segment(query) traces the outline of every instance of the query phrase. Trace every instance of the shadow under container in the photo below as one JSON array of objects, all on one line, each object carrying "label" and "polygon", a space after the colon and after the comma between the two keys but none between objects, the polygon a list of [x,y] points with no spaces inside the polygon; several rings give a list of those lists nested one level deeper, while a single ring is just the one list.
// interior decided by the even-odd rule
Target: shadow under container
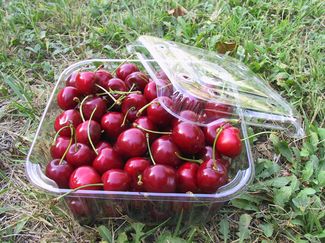
[{"label": "shadow under container", "polygon": [[[254,89],[249,93],[249,85],[238,82],[236,85],[227,79],[226,73],[237,74],[230,77],[239,79],[243,75],[247,78],[255,78],[246,68],[238,73],[238,68],[245,67],[233,59],[225,56],[213,55],[203,50],[165,41],[154,37],[142,36],[137,43],[128,47],[138,58],[130,60],[110,59],[95,59],[82,61],[72,65],[62,72],[48,101],[26,160],[26,174],[31,183],[37,188],[56,197],[70,191],[70,189],[60,189],[53,180],[46,177],[44,173],[46,165],[51,159],[50,148],[55,131],[53,127],[55,117],[61,112],[56,102],[56,96],[60,88],[64,87],[65,81],[75,70],[94,70],[102,64],[106,70],[114,70],[121,64],[126,61],[134,63],[144,71],[148,73],[156,83],[158,96],[170,95],[177,107],[167,107],[163,104],[164,108],[176,117],[182,119],[179,112],[189,109],[199,114],[202,110],[200,105],[196,106],[188,103],[187,97],[195,97],[195,100],[210,100],[227,104],[233,108],[226,117],[218,120],[219,123],[234,118],[240,120],[239,127],[243,138],[248,137],[247,130],[248,125],[280,129],[299,137],[303,134],[299,119],[289,105],[278,96],[274,96],[275,92],[260,80],[256,81],[264,93],[257,96],[258,90],[255,83],[250,87]],[[244,139],[242,154],[232,161],[229,170],[230,181],[212,194],[168,193],[99,191],[95,190],[79,190],[64,197],[65,202],[71,213],[79,222],[88,224],[126,215],[131,218],[149,224],[161,223],[166,220],[172,224],[176,223],[180,216],[186,224],[202,223],[215,214],[222,205],[243,193],[254,177],[254,164],[249,139]],[[172,83],[172,91],[168,86],[161,84],[155,74],[162,68]],[[255,97],[260,99],[258,105],[263,106],[267,102],[268,107],[255,107],[249,100],[244,105],[243,100],[251,98],[255,91]],[[278,106],[281,102],[282,111],[273,114],[268,111],[269,105]],[[236,70],[227,69],[229,62],[237,66]],[[195,122],[201,126],[205,126],[211,121],[201,122]],[[219,73],[211,72],[211,67]],[[179,55],[183,55],[183,59],[179,60]],[[220,73],[221,67],[225,69]]]}]

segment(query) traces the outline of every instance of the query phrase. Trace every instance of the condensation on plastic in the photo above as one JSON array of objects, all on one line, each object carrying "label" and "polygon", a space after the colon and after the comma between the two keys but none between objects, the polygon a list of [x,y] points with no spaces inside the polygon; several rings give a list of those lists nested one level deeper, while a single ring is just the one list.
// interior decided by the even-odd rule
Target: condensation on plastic
[{"label": "condensation on plastic", "polygon": [[[150,36],[140,36],[136,43],[128,46],[129,51],[136,54],[146,68],[148,72],[156,83],[158,90],[158,96],[169,96],[173,101],[173,107],[168,107],[162,102],[166,109],[175,116],[181,118],[181,112],[185,110],[191,110],[197,113],[199,117],[205,117],[205,111],[204,107],[207,102],[217,103],[224,107],[229,107],[224,112],[223,117],[228,116],[237,117],[240,112],[245,118],[245,122],[250,125],[274,129],[283,130],[289,136],[300,138],[304,136],[304,131],[301,124],[301,119],[298,113],[274,90],[263,80],[255,75],[250,69],[237,60],[226,55],[221,55],[213,52],[173,42]],[[156,75],[158,69],[162,69],[169,78],[170,83],[162,83]],[[217,119],[200,119],[196,121],[188,121],[204,126]],[[159,66],[155,66],[150,63],[145,61],[149,59],[154,59]]]},{"label": "condensation on plastic", "polygon": [[[226,185],[218,189],[217,193],[211,194],[164,193],[140,192],[121,192],[89,190],[79,190],[70,194],[65,197],[66,203],[70,209],[71,213],[81,222],[92,222],[107,218],[107,208],[116,216],[117,211],[139,220],[146,222],[161,222],[161,216],[171,216],[169,217],[179,216],[180,211],[175,212],[175,210],[183,210],[187,212],[185,216],[198,222],[211,215],[210,210],[215,210],[221,206],[226,202],[238,196],[245,191],[254,176],[254,165],[249,140],[247,139],[243,141],[244,144],[242,153],[238,159],[231,164],[229,171],[231,175],[231,181]],[[65,81],[73,72],[82,68],[82,70],[94,70],[102,63],[107,70],[113,70],[120,64],[126,61],[126,60],[101,59],[93,59],[79,62],[72,65],[62,72],[50,96],[26,159],[26,173],[29,180],[35,187],[43,190],[48,193],[58,196],[71,190],[69,189],[59,189],[54,181],[46,177],[44,173],[46,165],[51,158],[50,153],[51,139],[54,135],[53,123],[56,116],[61,112],[56,102],[56,95],[60,88],[64,87]],[[241,120],[240,127],[243,138],[248,136],[245,120],[242,114],[236,114]],[[143,60],[146,64],[157,65],[156,61],[147,59]],[[132,62],[141,67],[141,62],[138,60],[127,60],[129,62]]]}]

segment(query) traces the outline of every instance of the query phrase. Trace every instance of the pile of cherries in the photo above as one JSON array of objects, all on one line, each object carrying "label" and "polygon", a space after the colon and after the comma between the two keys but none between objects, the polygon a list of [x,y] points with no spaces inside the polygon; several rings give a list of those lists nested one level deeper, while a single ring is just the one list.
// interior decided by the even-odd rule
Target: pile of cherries
[{"label": "pile of cherries", "polygon": [[[46,168],[46,176],[55,181],[60,188],[92,190],[156,192],[170,193],[174,192],[187,193],[215,193],[219,187],[228,182],[228,170],[231,160],[240,154],[242,149],[242,143],[239,129],[226,122],[213,122],[205,127],[200,127],[192,123],[177,119],[164,109],[162,102],[168,107],[173,107],[173,99],[167,96],[157,97],[157,83],[154,82],[133,63],[124,63],[115,70],[116,77],[101,67],[95,70],[87,71],[80,70],[72,73],[66,82],[66,86],[60,90],[57,96],[57,102],[63,112],[56,117],[54,124],[56,133],[50,152],[53,160],[49,162]],[[199,117],[196,113],[190,110],[184,110],[179,115],[189,121],[201,121],[212,117],[214,119],[222,117],[224,106],[208,102],[201,107],[205,114]],[[169,80],[163,72],[158,72],[157,76],[162,84],[168,84]]]}]

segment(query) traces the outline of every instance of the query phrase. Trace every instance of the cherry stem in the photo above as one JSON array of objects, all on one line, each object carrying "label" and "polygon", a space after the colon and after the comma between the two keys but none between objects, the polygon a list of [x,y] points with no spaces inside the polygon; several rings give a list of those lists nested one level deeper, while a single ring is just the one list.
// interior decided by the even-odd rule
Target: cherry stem
[{"label": "cherry stem", "polygon": [[143,73],[139,73],[141,74],[137,76],[139,76],[141,80],[145,81],[147,84],[149,82],[146,75]]},{"label": "cherry stem", "polygon": [[83,109],[82,111],[83,108],[83,105],[85,101],[89,98],[93,96],[94,95],[87,95],[82,101],[80,104],[79,111],[80,109],[80,113],[83,123],[85,120],[83,113]]},{"label": "cherry stem", "polygon": [[132,106],[132,107],[128,109],[124,116],[123,121],[120,127],[123,127],[125,124],[127,117],[127,116],[129,112],[135,110],[136,108]]},{"label": "cherry stem", "polygon": [[223,125],[217,129],[216,132],[216,136],[213,143],[212,159],[214,164],[213,167],[215,169],[217,169],[216,158],[216,143],[221,133],[224,129],[224,126]]},{"label": "cherry stem", "polygon": [[122,62],[113,70],[112,74],[114,74],[119,67],[125,63],[129,61],[128,60],[134,55],[134,53],[132,54],[128,57],[127,58],[127,59]]},{"label": "cherry stem", "polygon": [[138,181],[137,180],[137,185],[141,186],[143,184],[142,180],[142,176],[140,173],[137,177]]},{"label": "cherry stem", "polygon": [[134,82],[129,90],[129,92],[131,92],[135,86],[135,84]]},{"label": "cherry stem", "polygon": [[101,86],[97,84],[94,85],[99,88],[105,92],[113,101],[115,103],[119,104],[119,102],[115,99],[113,95],[104,88]]},{"label": "cherry stem", "polygon": [[204,160],[200,159],[195,160],[197,159],[192,159],[186,158],[180,155],[179,153],[175,152],[175,154],[178,158],[183,160],[186,161],[193,162],[201,164],[203,161]]},{"label": "cherry stem", "polygon": [[242,139],[240,140],[242,141],[246,141],[244,140],[250,139],[262,134],[276,134],[276,132],[260,132],[255,134],[254,134]]},{"label": "cherry stem", "polygon": [[91,139],[90,132],[90,123],[95,112],[97,108],[97,105],[96,105],[90,116],[87,126],[87,134],[89,142],[90,143],[92,148],[96,154],[97,156],[98,154],[98,153]]},{"label": "cherry stem", "polygon": [[171,132],[167,132],[155,131],[147,129],[135,123],[134,126],[139,129],[149,133],[158,134],[169,135],[173,134]]},{"label": "cherry stem", "polygon": [[159,104],[160,103],[155,100],[154,100],[150,102],[145,105],[139,109],[137,113],[136,114],[137,117],[140,117],[143,111],[152,104],[156,102],[157,103]]},{"label": "cherry stem", "polygon": [[99,65],[96,69],[95,72],[95,75],[97,71],[103,68],[104,68],[104,64]]},{"label": "cherry stem", "polygon": [[66,149],[59,162],[59,165],[61,165],[70,148],[72,144],[73,138],[73,134],[74,132],[72,124],[70,124],[69,127],[70,127],[71,135],[69,143]]},{"label": "cherry stem", "polygon": [[156,163],[153,157],[150,146],[149,138],[149,134],[147,132],[146,134],[146,138],[147,144],[149,155],[154,165],[156,165]]},{"label": "cherry stem", "polygon": [[66,126],[60,128],[56,133],[54,137],[52,145],[55,145],[55,143],[59,135],[62,130],[70,127],[70,125],[66,125]]},{"label": "cherry stem", "polygon": [[81,189],[92,186],[102,186],[105,184],[101,183],[96,183],[92,184],[88,184],[80,186],[65,193],[61,195],[54,199],[57,201],[66,196]]},{"label": "cherry stem", "polygon": [[73,100],[74,101],[78,103],[80,103],[80,99],[78,97],[74,97]]},{"label": "cherry stem", "polygon": [[125,91],[113,90],[110,88],[109,87],[109,92],[112,94],[127,94],[134,93],[141,94],[141,92],[139,91]]}]

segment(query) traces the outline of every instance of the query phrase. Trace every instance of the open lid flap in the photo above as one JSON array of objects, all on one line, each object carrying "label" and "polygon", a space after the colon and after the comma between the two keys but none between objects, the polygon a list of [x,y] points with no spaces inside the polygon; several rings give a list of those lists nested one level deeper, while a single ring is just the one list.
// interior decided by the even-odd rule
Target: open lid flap
[{"label": "open lid flap", "polygon": [[[230,116],[241,117],[250,125],[283,130],[290,136],[295,137],[302,137],[304,134],[299,114],[273,89],[263,80],[254,74],[247,66],[235,59],[226,55],[222,55],[202,49],[197,48],[150,36],[140,36],[136,43],[128,46],[128,50],[136,54],[144,66],[151,77],[156,83],[158,96],[167,96],[173,100],[173,106],[163,104],[168,111],[177,117],[183,117],[181,113],[186,110],[191,110],[197,114],[198,119],[192,122],[205,126],[214,120],[221,118],[226,118]],[[162,69],[170,81],[161,80],[161,73],[156,72]],[[211,116],[215,108],[215,114]]]}]

